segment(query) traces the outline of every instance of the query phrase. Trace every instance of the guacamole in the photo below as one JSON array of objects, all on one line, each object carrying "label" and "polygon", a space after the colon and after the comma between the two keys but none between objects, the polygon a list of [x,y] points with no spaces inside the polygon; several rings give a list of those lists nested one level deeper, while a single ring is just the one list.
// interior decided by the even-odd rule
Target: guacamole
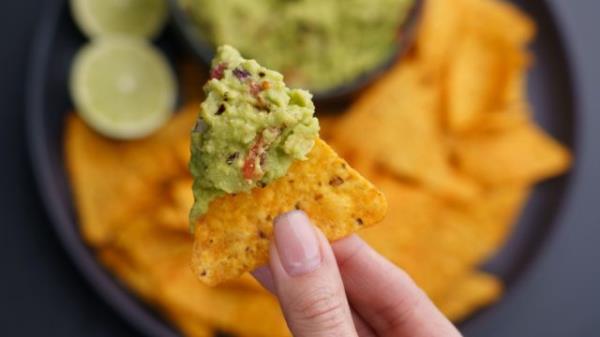
[{"label": "guacamole", "polygon": [[286,174],[289,167],[296,160],[305,160],[307,153],[311,150],[318,135],[319,127],[318,120],[313,116],[314,108],[309,91],[287,88],[281,74],[261,66],[254,60],[246,60],[232,47],[224,46],[219,48],[211,68],[210,79],[204,87],[206,98],[201,105],[198,121],[191,134],[191,154],[190,169],[194,179],[193,189],[195,200],[190,216],[192,225],[196,218],[206,212],[211,201],[222,195],[245,192],[257,187],[264,187],[272,181]]},{"label": "guacamole", "polygon": [[330,89],[354,79],[385,61],[393,52],[400,27],[415,0],[227,0],[180,0],[185,9],[191,14],[203,37],[215,45],[228,44],[235,46],[246,56],[254,58],[263,64],[284,74],[287,83],[294,87],[303,87],[318,91]]}]

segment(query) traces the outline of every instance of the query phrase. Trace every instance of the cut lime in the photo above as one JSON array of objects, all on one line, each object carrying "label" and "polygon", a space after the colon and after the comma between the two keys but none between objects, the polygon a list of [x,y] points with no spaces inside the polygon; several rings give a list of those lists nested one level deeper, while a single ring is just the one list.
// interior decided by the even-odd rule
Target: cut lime
[{"label": "cut lime", "polygon": [[82,49],[76,57],[71,72],[70,86],[72,98],[81,117],[92,127],[106,136],[122,139],[139,138],[149,134],[165,123],[173,111],[176,93],[176,88],[174,76],[165,58],[153,46],[141,39],[118,37],[97,39]]},{"label": "cut lime", "polygon": [[125,35],[151,38],[158,34],[163,26],[167,18],[168,11],[166,0],[71,0],[71,6],[73,15],[77,23],[84,33],[90,37],[94,37],[112,35]]}]

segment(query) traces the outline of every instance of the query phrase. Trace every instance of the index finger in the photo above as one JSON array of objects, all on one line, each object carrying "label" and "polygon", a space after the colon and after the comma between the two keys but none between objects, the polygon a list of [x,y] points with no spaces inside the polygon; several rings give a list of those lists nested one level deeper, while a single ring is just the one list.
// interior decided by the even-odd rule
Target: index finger
[{"label": "index finger", "polygon": [[332,244],[350,304],[367,323],[381,336],[442,337],[453,337],[461,336],[457,329],[451,324],[435,306],[427,296],[406,273],[376,252],[355,234]]}]

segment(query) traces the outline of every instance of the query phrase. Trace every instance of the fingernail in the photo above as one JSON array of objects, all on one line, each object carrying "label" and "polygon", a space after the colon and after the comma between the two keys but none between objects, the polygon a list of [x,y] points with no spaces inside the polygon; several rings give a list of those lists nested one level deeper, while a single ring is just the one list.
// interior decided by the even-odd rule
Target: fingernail
[{"label": "fingernail", "polygon": [[276,218],[274,222],[274,231],[275,245],[279,254],[282,265],[286,272],[291,276],[299,276],[310,272],[318,268],[321,263],[321,256],[318,239],[314,227],[304,212],[300,211],[293,211],[281,215]]}]

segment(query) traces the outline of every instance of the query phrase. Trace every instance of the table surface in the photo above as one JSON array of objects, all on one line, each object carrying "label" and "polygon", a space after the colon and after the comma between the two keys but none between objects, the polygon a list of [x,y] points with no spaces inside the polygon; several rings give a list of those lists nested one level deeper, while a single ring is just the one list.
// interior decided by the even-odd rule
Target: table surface
[{"label": "table surface", "polygon": [[[134,336],[138,335],[125,321],[114,313],[82,278],[63,250],[50,226],[34,184],[25,143],[24,115],[25,103],[24,89],[31,42],[44,0],[21,0],[17,1],[0,1],[0,39],[4,44],[0,51],[0,152],[2,159],[0,170],[0,216],[2,220],[0,238],[0,336]],[[593,147],[592,138],[599,139],[594,128],[600,125],[600,67],[597,63],[600,58],[600,40],[597,35],[597,15],[600,11],[600,2],[593,0],[549,0],[554,8],[572,58],[576,78],[579,109],[586,117],[586,122],[579,125],[578,141],[585,156],[578,164],[571,196],[559,220],[562,224],[543,247],[544,251],[506,296],[514,297],[510,307],[504,302],[490,310],[519,311],[528,314],[514,315],[512,322],[494,322],[494,315],[479,322],[496,327],[488,336],[597,336],[600,328],[600,311],[596,308],[600,300],[600,249],[597,236],[582,236],[581,233],[600,226],[600,212],[594,192],[600,189],[600,151]],[[556,263],[561,263],[560,273]],[[574,311],[578,314],[564,315]]]}]

